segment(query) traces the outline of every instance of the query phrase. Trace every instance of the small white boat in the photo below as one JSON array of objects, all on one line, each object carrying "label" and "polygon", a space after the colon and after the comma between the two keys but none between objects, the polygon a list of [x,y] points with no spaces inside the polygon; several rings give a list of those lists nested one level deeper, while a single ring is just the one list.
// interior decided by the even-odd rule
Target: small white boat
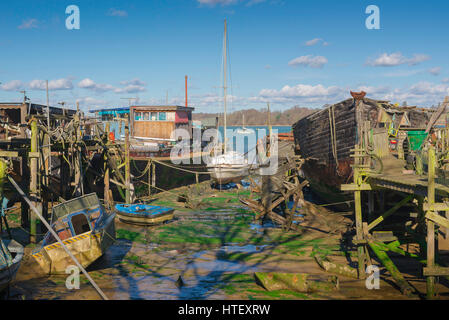
[{"label": "small white boat", "polygon": [[227,96],[226,91],[227,85],[226,87],[227,55],[226,45],[227,43],[227,26],[226,19],[224,23],[223,60],[223,73],[224,75],[223,80],[224,84],[223,89],[224,121],[224,153],[213,157],[207,165],[207,168],[210,173],[212,180],[220,184],[224,184],[232,182],[240,182],[245,177],[249,175],[250,166],[244,156],[234,151],[227,151],[227,138],[226,133],[227,129],[226,120],[226,101]]},{"label": "small white boat", "polygon": [[244,158],[244,156],[234,151],[230,151],[212,158],[210,162],[207,166],[208,171],[211,173],[211,179],[215,181],[220,184],[224,184],[232,182],[240,182],[241,180],[249,175],[249,165],[247,159]]}]

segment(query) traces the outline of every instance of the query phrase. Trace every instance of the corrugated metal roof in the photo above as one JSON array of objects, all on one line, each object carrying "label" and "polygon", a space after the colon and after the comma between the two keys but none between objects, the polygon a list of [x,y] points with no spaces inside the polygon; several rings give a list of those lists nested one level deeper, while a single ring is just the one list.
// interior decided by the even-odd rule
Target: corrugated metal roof
[{"label": "corrugated metal roof", "polygon": [[118,113],[127,113],[123,111],[128,111],[129,113],[130,108],[128,107],[110,107],[112,108],[108,108],[94,109],[88,111],[91,113],[103,112],[108,111],[122,111]]}]

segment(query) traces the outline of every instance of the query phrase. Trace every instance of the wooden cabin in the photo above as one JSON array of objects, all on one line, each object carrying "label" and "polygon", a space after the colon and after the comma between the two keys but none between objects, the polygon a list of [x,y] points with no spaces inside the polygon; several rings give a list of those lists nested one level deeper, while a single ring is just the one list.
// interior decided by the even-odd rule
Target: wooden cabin
[{"label": "wooden cabin", "polygon": [[131,134],[135,139],[139,139],[161,141],[175,141],[172,136],[172,132],[177,129],[186,129],[192,137],[192,113],[195,108],[182,106],[130,106],[131,128]]},{"label": "wooden cabin", "polygon": [[[341,184],[346,183],[351,179],[353,159],[351,150],[357,145],[362,134],[363,127],[367,125],[375,145],[374,152],[381,158],[395,152],[396,157],[404,157],[403,150],[407,143],[407,130],[425,130],[427,124],[433,111],[429,109],[421,109],[414,107],[402,107],[392,104],[387,101],[376,100],[365,98],[365,93],[361,93],[353,93],[353,98],[323,108],[297,122],[292,126],[294,134],[296,151],[306,160],[302,170],[305,178],[309,180],[313,189],[324,197],[330,198],[337,193]],[[396,148],[392,150],[388,144],[391,138],[395,139]]]}]

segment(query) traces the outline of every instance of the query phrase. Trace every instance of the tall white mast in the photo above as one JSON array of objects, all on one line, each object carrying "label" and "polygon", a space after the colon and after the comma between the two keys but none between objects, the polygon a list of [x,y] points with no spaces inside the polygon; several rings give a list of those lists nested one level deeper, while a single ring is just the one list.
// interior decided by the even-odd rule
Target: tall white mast
[{"label": "tall white mast", "polygon": [[224,103],[224,153],[226,153],[227,149],[227,132],[226,134],[227,128],[227,121],[226,119],[227,115],[226,111],[227,105],[227,99],[226,101],[227,95],[227,77],[226,73],[227,69],[227,29],[226,18],[224,21],[224,50]]}]

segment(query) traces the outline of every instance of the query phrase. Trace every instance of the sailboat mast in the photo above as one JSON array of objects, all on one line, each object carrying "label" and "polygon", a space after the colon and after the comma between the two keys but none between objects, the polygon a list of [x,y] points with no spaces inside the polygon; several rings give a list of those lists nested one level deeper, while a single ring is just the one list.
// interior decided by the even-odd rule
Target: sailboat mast
[{"label": "sailboat mast", "polygon": [[224,25],[224,55],[224,88],[223,86],[224,94],[224,153],[226,153],[227,149],[227,132],[226,134],[227,128],[227,77],[227,73],[226,75],[227,67],[227,25],[226,20],[225,18]]}]

